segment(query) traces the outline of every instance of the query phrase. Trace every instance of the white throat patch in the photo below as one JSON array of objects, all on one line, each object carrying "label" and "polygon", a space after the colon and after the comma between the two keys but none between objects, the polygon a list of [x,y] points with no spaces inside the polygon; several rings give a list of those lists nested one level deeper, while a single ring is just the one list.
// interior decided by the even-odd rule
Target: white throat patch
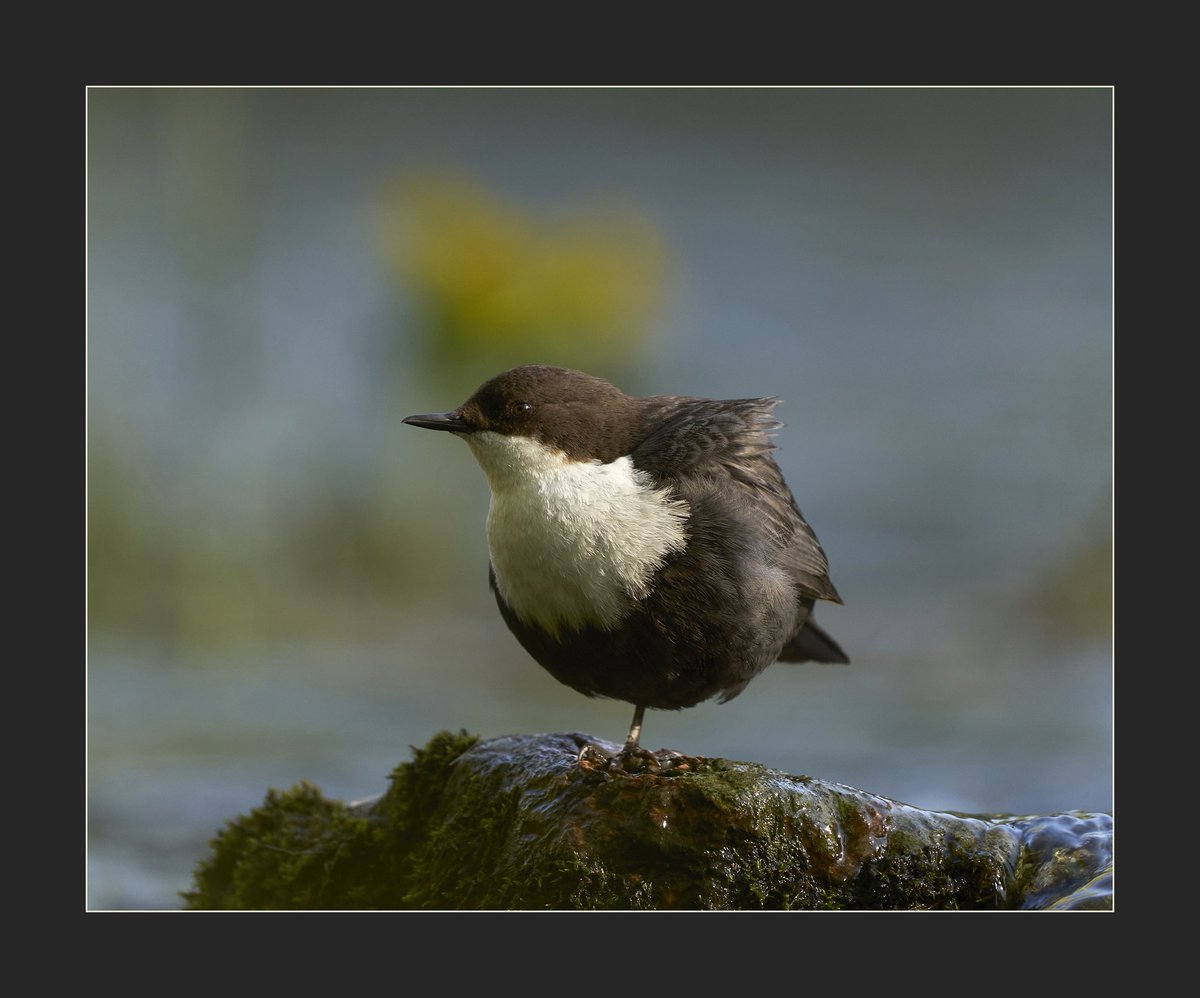
[{"label": "white throat patch", "polygon": [[491,493],[487,530],[491,562],[500,595],[519,617],[556,635],[563,629],[590,625],[611,630],[627,612],[628,600],[646,597],[651,577],[670,553],[684,549],[689,506],[668,488],[659,488],[625,456],[607,464],[574,461],[533,439],[482,431],[463,436],[488,477]]}]

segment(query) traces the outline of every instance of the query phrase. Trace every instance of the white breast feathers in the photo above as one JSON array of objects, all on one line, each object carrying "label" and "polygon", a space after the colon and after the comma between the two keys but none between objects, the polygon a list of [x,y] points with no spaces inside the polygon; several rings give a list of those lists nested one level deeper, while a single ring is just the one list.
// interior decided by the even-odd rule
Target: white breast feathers
[{"label": "white breast feathers", "polygon": [[553,633],[590,625],[608,629],[616,626],[628,610],[629,600],[647,596],[649,580],[670,553],[684,549],[689,507],[668,488],[657,488],[646,473],[635,469],[629,456],[606,464],[574,461],[531,438],[480,431],[465,438],[490,481],[491,501],[487,522],[490,557],[500,595],[521,619]]}]

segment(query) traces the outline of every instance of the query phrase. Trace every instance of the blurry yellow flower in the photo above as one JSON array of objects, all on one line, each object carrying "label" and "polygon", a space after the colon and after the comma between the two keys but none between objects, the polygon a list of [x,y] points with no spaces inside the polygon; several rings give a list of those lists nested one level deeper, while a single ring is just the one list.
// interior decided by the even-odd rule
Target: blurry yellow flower
[{"label": "blurry yellow flower", "polygon": [[384,198],[383,248],[392,273],[426,311],[423,332],[441,355],[511,354],[577,366],[627,355],[644,336],[659,305],[668,268],[666,247],[659,231],[643,214],[624,202],[598,202],[545,218],[534,216],[462,177],[422,176],[398,181]]}]

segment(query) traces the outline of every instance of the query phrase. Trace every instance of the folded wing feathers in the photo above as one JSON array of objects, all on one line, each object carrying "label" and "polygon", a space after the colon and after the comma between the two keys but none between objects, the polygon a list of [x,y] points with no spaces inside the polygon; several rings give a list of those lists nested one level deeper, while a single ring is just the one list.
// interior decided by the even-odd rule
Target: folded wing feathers
[{"label": "folded wing feathers", "polygon": [[784,425],[771,412],[780,400],[774,397],[731,400],[663,399],[667,420],[633,452],[634,463],[664,482],[684,478],[702,465],[721,467],[742,489],[743,498],[757,509],[758,521],[765,525],[780,565],[786,569],[802,594],[841,602],[827,575],[828,561],[799,509],[772,455],[775,446],[769,435]]}]

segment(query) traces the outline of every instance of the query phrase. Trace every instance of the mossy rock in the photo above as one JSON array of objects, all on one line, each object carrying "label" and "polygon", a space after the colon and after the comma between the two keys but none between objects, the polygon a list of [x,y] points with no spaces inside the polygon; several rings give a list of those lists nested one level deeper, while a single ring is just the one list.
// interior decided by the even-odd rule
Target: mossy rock
[{"label": "mossy rock", "polygon": [[326,798],[311,784],[269,793],[263,806],[230,822],[213,841],[213,854],[199,865],[185,903],[191,909],[924,909],[1111,908],[1111,820],[1108,815],[1077,812],[1043,817],[968,816],[926,811],[845,786],[726,760],[682,756],[669,768],[634,773],[579,763],[579,749],[591,739],[571,734],[503,737],[485,742],[462,732],[440,734],[392,773],[388,793],[357,806]]}]

